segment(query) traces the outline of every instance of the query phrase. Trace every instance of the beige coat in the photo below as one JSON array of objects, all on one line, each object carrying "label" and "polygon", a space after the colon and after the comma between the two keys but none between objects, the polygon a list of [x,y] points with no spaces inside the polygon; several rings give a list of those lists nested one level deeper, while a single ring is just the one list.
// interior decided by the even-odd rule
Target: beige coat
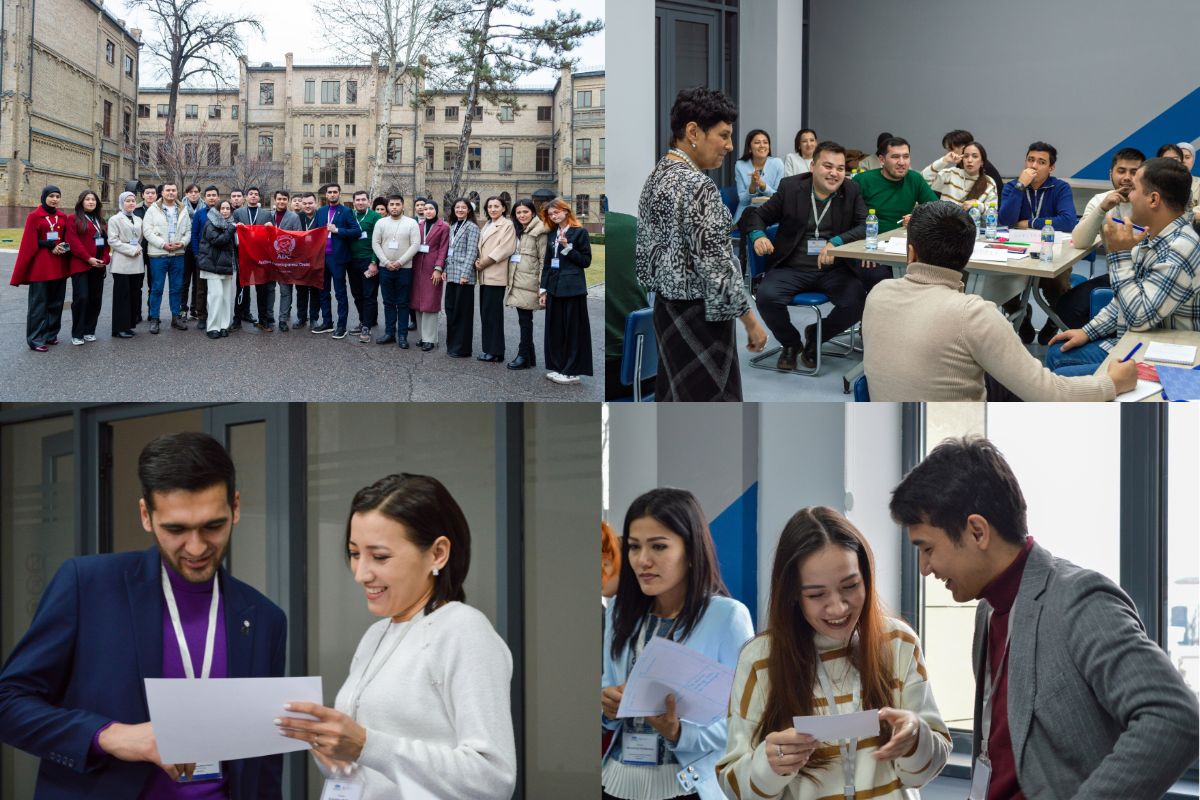
[{"label": "beige coat", "polygon": [[[169,227],[162,201],[159,200],[148,208],[143,219],[143,232],[147,245],[147,252],[150,257],[167,256],[183,256],[191,237],[191,216],[185,202],[176,201],[177,219],[175,237],[168,239]],[[172,251],[162,249],[166,243],[179,243],[185,247]]]},{"label": "beige coat", "polygon": [[131,222],[122,211],[109,218],[107,238],[111,249],[111,260],[110,269],[113,274],[143,274],[144,268],[141,243],[142,229],[142,219],[134,215]]},{"label": "beige coat", "polygon": [[539,287],[547,245],[548,232],[542,220],[535,216],[521,235],[517,251],[520,257],[520,262],[509,262],[507,290],[505,296],[505,304],[519,309],[536,310],[542,309],[539,303]]},{"label": "beige coat", "polygon": [[496,221],[489,221],[480,234],[478,275],[480,284],[490,286],[506,286],[508,282],[508,265],[510,257],[516,252],[518,243],[513,224],[509,219],[502,217]]}]

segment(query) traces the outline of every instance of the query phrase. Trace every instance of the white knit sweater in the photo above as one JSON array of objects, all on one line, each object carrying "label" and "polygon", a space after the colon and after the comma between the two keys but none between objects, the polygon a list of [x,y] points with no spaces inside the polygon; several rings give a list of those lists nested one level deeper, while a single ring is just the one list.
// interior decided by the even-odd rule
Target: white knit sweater
[{"label": "white knit sweater", "polygon": [[[413,620],[411,628],[363,692],[356,719],[367,731],[367,739],[354,778],[365,782],[363,800],[381,800],[400,796],[398,784],[416,784],[435,798],[477,798],[481,800],[508,800],[515,787],[516,757],[510,706],[512,659],[508,647],[479,610],[454,601]],[[393,622],[385,618],[368,629],[359,644],[346,681],[338,693],[334,706],[342,713],[352,714],[352,701],[378,643]],[[385,654],[390,642],[384,642],[379,655]]]}]

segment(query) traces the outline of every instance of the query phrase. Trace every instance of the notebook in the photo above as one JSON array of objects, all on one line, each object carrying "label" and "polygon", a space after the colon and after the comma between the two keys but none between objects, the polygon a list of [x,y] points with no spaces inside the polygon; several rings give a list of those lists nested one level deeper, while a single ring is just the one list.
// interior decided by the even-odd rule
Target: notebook
[{"label": "notebook", "polygon": [[1161,342],[1151,342],[1147,349],[1144,359],[1150,361],[1178,364],[1189,367],[1195,364],[1196,359],[1197,347],[1192,345],[1172,344]]}]

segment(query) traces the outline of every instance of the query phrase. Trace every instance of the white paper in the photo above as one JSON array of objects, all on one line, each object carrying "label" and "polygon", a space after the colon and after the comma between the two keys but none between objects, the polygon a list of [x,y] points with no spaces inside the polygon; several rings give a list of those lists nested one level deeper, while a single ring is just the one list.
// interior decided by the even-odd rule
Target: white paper
[{"label": "white paper", "polygon": [[1197,347],[1192,345],[1174,344],[1159,342],[1151,342],[1146,349],[1143,360],[1179,364],[1190,368],[1196,362]]},{"label": "white paper", "polygon": [[1014,254],[1002,248],[995,248],[989,247],[983,244],[977,244],[974,249],[972,254],[969,260],[976,261],[981,261],[997,263],[1006,263]]},{"label": "white paper", "polygon": [[1115,400],[1118,402],[1137,402],[1152,396],[1157,393],[1162,391],[1162,386],[1157,383],[1145,380],[1139,378],[1135,387],[1127,392],[1116,395]]},{"label": "white paper", "polygon": [[656,716],[665,712],[665,696],[675,694],[677,714],[680,718],[705,727],[725,718],[734,675],[733,670],[696,651],[662,637],[653,637],[643,650],[627,680],[617,714],[617,718]]},{"label": "white paper", "polygon": [[902,255],[907,253],[907,240],[905,236],[897,236],[879,242],[879,252],[891,254],[900,254]]},{"label": "white paper", "polygon": [[309,743],[281,735],[273,720],[287,716],[305,717],[284,711],[283,704],[294,701],[322,703],[322,678],[317,676],[282,678],[165,679],[145,679],[147,700],[158,750],[164,763],[187,763],[235,760],[310,749]]},{"label": "white paper", "polygon": [[861,739],[879,735],[880,731],[878,709],[837,715],[797,716],[793,717],[793,726],[797,733],[808,734],[821,741],[834,743],[842,739]]}]

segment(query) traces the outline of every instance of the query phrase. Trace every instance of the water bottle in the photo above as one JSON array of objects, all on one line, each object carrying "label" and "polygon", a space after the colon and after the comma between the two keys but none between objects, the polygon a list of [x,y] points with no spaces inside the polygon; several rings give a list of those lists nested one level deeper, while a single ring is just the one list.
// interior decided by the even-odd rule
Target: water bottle
[{"label": "water bottle", "polygon": [[981,233],[981,213],[978,204],[974,204],[969,208],[968,212],[974,224],[976,231],[976,238],[978,239]]},{"label": "water bottle", "polygon": [[1054,251],[1055,233],[1051,219],[1047,219],[1041,233],[1041,244],[1040,261],[1047,264],[1052,263],[1054,256]]},{"label": "water bottle", "polygon": [[990,202],[985,215],[985,236],[988,241],[995,241],[997,238],[997,224],[998,216],[995,202]]},{"label": "water bottle", "polygon": [[869,209],[869,213],[866,219],[866,249],[869,251],[877,251],[878,247],[878,219],[874,209]]}]

